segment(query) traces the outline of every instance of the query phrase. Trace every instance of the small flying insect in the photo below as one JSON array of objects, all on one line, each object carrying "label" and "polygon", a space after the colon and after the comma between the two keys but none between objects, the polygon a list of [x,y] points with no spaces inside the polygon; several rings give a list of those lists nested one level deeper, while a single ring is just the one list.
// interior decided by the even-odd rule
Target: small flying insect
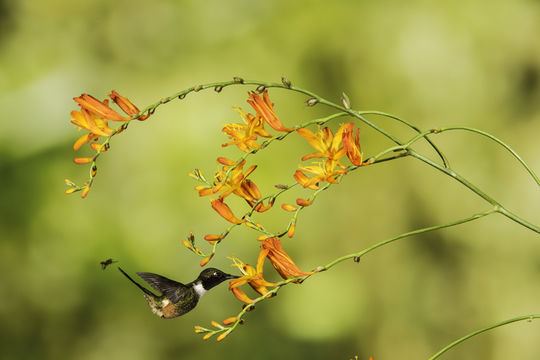
[{"label": "small flying insect", "polygon": [[110,258],[104,261],[101,261],[100,263],[102,270],[104,270],[110,265],[114,263],[115,263],[119,262]]}]

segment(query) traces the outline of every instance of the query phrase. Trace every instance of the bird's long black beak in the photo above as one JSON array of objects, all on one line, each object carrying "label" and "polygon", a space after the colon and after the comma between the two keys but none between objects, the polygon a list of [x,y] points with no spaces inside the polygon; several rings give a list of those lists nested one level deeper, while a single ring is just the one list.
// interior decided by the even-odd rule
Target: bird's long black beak
[{"label": "bird's long black beak", "polygon": [[240,276],[230,274],[226,274],[226,280],[235,279],[242,277]]}]

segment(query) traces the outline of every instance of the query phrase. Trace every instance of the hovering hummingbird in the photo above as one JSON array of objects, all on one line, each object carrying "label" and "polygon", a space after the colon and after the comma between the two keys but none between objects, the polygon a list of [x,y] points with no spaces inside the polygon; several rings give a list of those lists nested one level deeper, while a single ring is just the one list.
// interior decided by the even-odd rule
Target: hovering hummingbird
[{"label": "hovering hummingbird", "polygon": [[143,279],[154,289],[160,292],[162,295],[156,295],[135,281],[118,266],[119,271],[144,292],[144,295],[153,313],[163,318],[173,318],[184,314],[192,310],[197,304],[200,298],[209,290],[224,281],[231,279],[238,278],[238,276],[227,274],[216,268],[210,268],[203,270],[195,280],[185,285],[181,283],[153,273],[136,273]]}]

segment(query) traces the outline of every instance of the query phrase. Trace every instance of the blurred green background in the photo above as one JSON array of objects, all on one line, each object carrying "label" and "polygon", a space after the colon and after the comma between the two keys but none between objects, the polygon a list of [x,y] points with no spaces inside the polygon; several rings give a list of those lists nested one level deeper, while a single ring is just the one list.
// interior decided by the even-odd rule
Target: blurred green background
[{"label": "blurred green background", "polygon": [[[357,354],[361,359],[425,359],[453,340],[473,330],[518,315],[540,312],[540,236],[499,216],[405,240],[367,255],[358,265],[348,261],[297,286],[289,286],[247,316],[247,323],[223,342],[202,341],[192,328],[237,314],[241,306],[223,284],[204,297],[196,310],[176,320],[157,319],[149,310],[141,294],[114,267],[101,271],[99,261],[115,258],[127,272],[152,271],[187,283],[198,275],[199,259],[180,245],[191,229],[200,239],[204,234],[220,232],[228,225],[210,208],[208,198],[199,199],[187,172],[198,166],[211,178],[217,156],[238,157],[238,150],[219,146],[226,141],[220,124],[240,120],[231,105],[246,107],[247,87],[227,88],[219,95],[210,90],[161,107],[147,122],[133,124],[128,132],[112,139],[111,151],[100,159],[98,177],[87,199],[63,195],[65,177],[82,182],[88,174],[88,167],[72,164],[74,140],[80,135],[69,122],[71,110],[78,108],[71,98],[85,92],[102,99],[114,88],[141,107],[195,84],[231,79],[235,76],[276,82],[285,74],[292,82],[337,102],[345,90],[356,110],[376,109],[396,114],[425,128],[462,124],[483,129],[507,141],[535,170],[540,170],[538,139],[540,128],[540,1],[525,0],[431,2],[427,1],[134,1],[0,1],[0,274],[0,359],[276,359],[348,359]],[[302,212],[295,237],[282,244],[304,271],[407,230],[448,222],[489,208],[466,188],[411,158],[357,170],[317,199],[316,204]],[[525,219],[540,224],[540,192],[531,178],[504,150],[478,136],[455,132],[434,137],[458,171]],[[511,325],[477,337],[446,354],[443,359],[539,359],[539,321]],[[289,183],[302,155],[312,151],[303,139],[292,137],[251,159],[260,166],[251,177],[265,193],[276,183]],[[259,251],[254,232],[238,228],[224,241],[212,265],[233,272],[227,257],[233,253],[253,265]],[[304,97],[279,90],[270,90],[279,117],[289,126],[330,113],[321,107],[305,109]],[[364,154],[373,155],[390,144],[361,124]],[[279,230],[288,219],[287,214],[277,207],[258,219]],[[388,120],[372,118],[406,140],[412,133]],[[306,193],[301,191],[283,197],[289,202]]]}]

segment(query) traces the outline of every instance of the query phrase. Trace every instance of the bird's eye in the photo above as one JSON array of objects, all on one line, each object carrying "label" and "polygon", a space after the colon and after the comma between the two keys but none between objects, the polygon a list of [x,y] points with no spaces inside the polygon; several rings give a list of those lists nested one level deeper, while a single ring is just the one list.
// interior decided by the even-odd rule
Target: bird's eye
[{"label": "bird's eye", "polygon": [[215,273],[214,271],[213,276],[217,276],[218,275],[216,271]]}]

